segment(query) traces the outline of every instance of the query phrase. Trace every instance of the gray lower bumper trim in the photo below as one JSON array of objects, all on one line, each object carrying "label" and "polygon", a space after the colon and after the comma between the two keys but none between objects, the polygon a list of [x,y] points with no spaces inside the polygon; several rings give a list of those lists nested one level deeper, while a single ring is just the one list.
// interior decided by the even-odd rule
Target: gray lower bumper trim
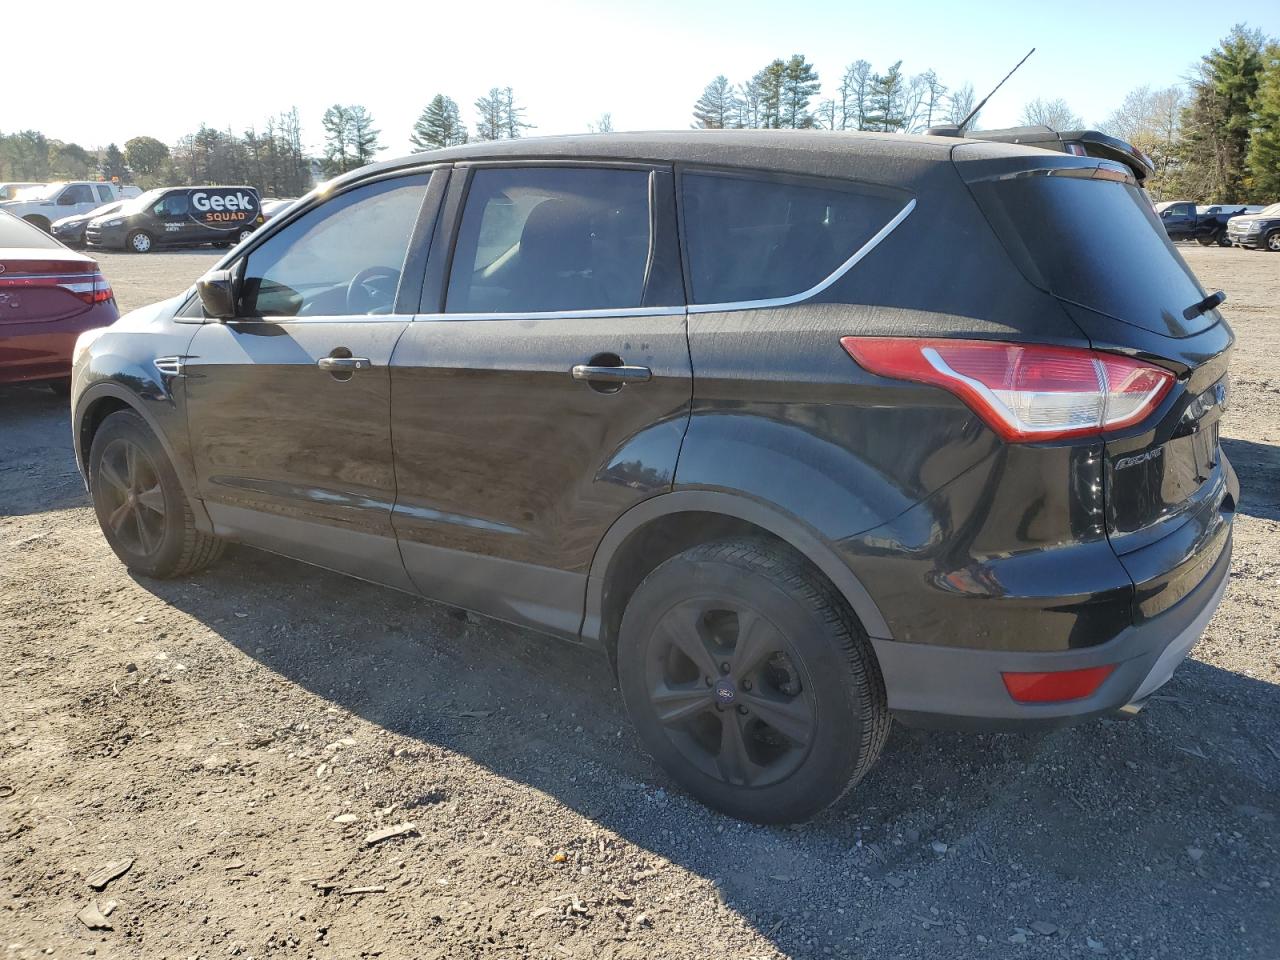
[{"label": "gray lower bumper trim", "polygon": [[[872,640],[883,673],[890,710],[908,719],[931,725],[971,726],[973,721],[996,721],[996,725],[1067,721],[1113,711],[1144,698],[1167,682],[1202,634],[1227,589],[1231,549],[1230,540],[1207,578],[1175,607],[1139,626],[1131,627],[1104,644],[1061,652],[1001,651]],[[1045,704],[1021,704],[1010,698],[1000,674],[1007,671],[1028,672],[1073,670],[1112,664],[1116,668],[1093,695],[1078,700]]]}]

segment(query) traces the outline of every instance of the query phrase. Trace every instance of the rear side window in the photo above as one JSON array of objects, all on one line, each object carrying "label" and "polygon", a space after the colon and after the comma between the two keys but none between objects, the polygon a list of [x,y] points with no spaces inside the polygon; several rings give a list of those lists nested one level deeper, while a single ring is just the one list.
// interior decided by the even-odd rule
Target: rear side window
[{"label": "rear side window", "polygon": [[105,185],[100,185],[96,188],[100,202],[109,203],[114,199],[111,188]]},{"label": "rear side window", "polygon": [[565,167],[477,169],[470,184],[450,276],[446,310],[451,313],[508,313],[620,309],[642,306],[651,249],[648,171]]},{"label": "rear side window", "polygon": [[850,258],[904,208],[905,197],[852,184],[757,178],[726,173],[685,172],[681,179],[682,219],[693,304],[719,304],[793,297],[819,284]]}]

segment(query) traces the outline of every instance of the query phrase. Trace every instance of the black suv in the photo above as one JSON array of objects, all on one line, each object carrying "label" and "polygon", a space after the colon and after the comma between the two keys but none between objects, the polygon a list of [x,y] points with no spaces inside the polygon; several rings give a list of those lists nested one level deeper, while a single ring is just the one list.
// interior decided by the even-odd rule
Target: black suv
[{"label": "black suv", "polygon": [[1233,334],[1165,234],[1128,168],[1107,160],[956,138],[810,132],[722,131],[521,140],[471,145],[364,168],[324,186],[258,231],[185,294],[139,311],[78,344],[73,397],[74,444],[107,540],[125,564],[144,576],[188,576],[236,540],[606,650],[643,744],[689,792],[736,817],[775,822],[803,819],[831,803],[871,767],[894,717],[925,725],[997,726],[1063,722],[1137,706],[1166,680],[1197,639],[1226,588],[1237,481],[1217,442]]}]

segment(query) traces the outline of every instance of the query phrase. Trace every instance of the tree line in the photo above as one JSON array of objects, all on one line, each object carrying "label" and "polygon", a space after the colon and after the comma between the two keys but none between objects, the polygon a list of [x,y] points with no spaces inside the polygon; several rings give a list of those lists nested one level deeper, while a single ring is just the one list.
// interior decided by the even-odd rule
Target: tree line
[{"label": "tree line", "polygon": [[709,129],[822,129],[915,133],[941,123],[960,123],[973,109],[975,101],[972,84],[950,89],[932,69],[910,76],[903,72],[901,60],[878,72],[866,59],[848,64],[831,96],[819,100],[822,85],[816,69],[802,54],[794,54],[788,59],[775,59],[747,80],[734,85],[724,74],[716,76],[705,88],[693,107],[693,127]]},{"label": "tree line", "polygon": [[[1129,92],[1111,114],[1092,125],[1133,144],[1151,158],[1156,170],[1147,187],[1157,199],[1178,197],[1216,203],[1270,202],[1280,199],[1280,42],[1244,25],[1240,25],[1200,60],[1186,84],[1157,89],[1145,85]],[[32,129],[0,135],[0,180],[51,180],[119,177],[147,187],[199,183],[247,183],[267,196],[297,196],[310,188],[318,174],[331,177],[371,162],[385,148],[371,112],[366,106],[334,104],[324,112],[322,155],[313,158],[304,147],[298,111],[293,108],[239,133],[202,126],[170,146],[148,135],[94,149],[51,139]],[[918,133],[935,125],[961,123],[977,104],[972,84],[948,85],[931,69],[911,75],[900,60],[879,69],[863,58],[848,64],[826,94],[815,66],[799,53],[771,61],[748,79],[735,83],[721,74],[708,83],[692,107],[694,128],[813,129]],[[431,97],[411,129],[410,142],[416,150],[431,150],[470,142],[520,138],[532,125],[511,87],[494,87],[474,101],[470,128],[456,100],[441,92]],[[1061,98],[1036,98],[1023,105],[1019,122],[1062,130],[1082,129],[1089,125]],[[586,125],[591,132],[610,132],[615,128],[611,112]],[[975,114],[968,129],[980,129]]]}]

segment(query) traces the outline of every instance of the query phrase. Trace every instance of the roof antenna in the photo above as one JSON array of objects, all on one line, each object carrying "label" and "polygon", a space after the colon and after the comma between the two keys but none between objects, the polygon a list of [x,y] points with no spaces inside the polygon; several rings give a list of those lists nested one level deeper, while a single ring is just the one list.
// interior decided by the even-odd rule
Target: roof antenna
[{"label": "roof antenna", "polygon": [[957,127],[957,135],[962,134],[966,127],[1000,88],[1022,65],[1037,49],[1033,47],[978,105],[969,113]]}]

